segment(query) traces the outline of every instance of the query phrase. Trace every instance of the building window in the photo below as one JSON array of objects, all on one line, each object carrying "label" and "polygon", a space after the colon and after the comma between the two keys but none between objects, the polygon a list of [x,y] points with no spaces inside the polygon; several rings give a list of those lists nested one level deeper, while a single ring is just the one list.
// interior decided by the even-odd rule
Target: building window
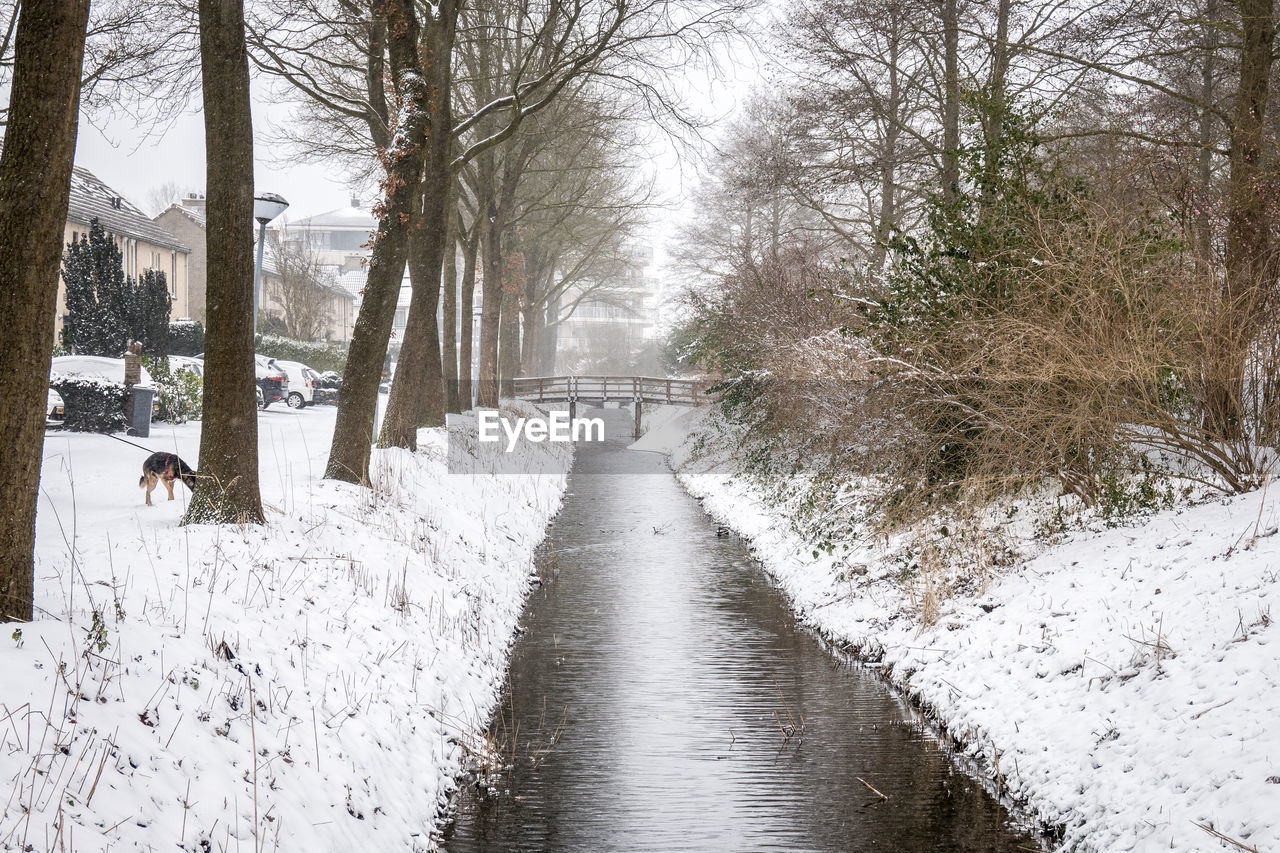
[{"label": "building window", "polygon": [[367,242],[368,234],[364,232],[352,231],[334,231],[329,233],[329,249],[337,251],[353,251],[359,249],[363,243]]}]

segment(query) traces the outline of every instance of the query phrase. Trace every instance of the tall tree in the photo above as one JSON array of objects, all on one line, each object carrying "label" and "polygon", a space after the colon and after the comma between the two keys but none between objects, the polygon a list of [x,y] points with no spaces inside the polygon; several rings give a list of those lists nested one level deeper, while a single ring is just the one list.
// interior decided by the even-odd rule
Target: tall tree
[{"label": "tall tree", "polygon": [[409,247],[409,237],[416,222],[428,129],[432,115],[429,89],[420,71],[419,48],[420,28],[412,0],[381,0],[378,10],[385,21],[396,117],[391,124],[395,131],[384,153],[383,198],[378,211],[379,220],[363,300],[356,322],[343,377],[343,392],[325,477],[367,484],[379,384]]},{"label": "tall tree", "polygon": [[1241,402],[1248,349],[1262,318],[1260,314],[1275,278],[1275,259],[1272,253],[1273,199],[1268,191],[1268,158],[1265,118],[1273,59],[1276,26],[1274,0],[1242,0],[1237,4],[1241,18],[1240,70],[1234,117],[1231,127],[1229,192],[1226,237],[1224,306],[1230,320],[1218,335],[1208,368],[1213,377],[1207,402],[1206,425],[1217,435],[1232,438],[1240,434],[1242,419]]},{"label": "tall tree", "polygon": [[333,288],[335,284],[330,273],[325,269],[308,234],[284,240],[272,240],[269,245],[279,277],[270,288],[276,302],[283,306],[283,317],[286,335],[294,340],[310,341],[322,338],[332,318]]},{"label": "tall tree", "polygon": [[419,61],[427,84],[430,114],[427,125],[420,195],[412,215],[408,260],[412,293],[396,374],[378,444],[415,449],[418,426],[443,426],[446,404],[437,316],[450,216],[448,205],[452,181],[453,127],[452,96],[453,71],[452,58],[461,3],[456,0],[442,0],[427,20]]},{"label": "tall tree", "polygon": [[259,484],[254,349],[253,287],[254,268],[253,171],[253,135],[243,0],[199,0],[199,20],[207,166],[206,246],[209,259],[206,296],[206,352],[204,382],[204,425],[201,435],[198,481],[184,523],[263,523]]},{"label": "tall tree", "polygon": [[5,319],[7,340],[0,350],[0,376],[6,377],[0,395],[0,433],[7,447],[0,461],[0,621],[28,621],[33,617],[35,516],[43,441],[43,407],[31,403],[43,398],[51,361],[61,239],[67,211],[76,138],[80,80],[90,0],[27,0],[22,5],[15,38],[13,78],[3,150],[0,154],[0,281],[0,316]]},{"label": "tall tree", "polygon": [[171,315],[172,301],[166,275],[162,270],[145,270],[133,286],[131,299],[132,309],[130,337],[142,344],[144,353],[157,358],[165,358],[169,353],[169,326]]},{"label": "tall tree", "polygon": [[125,280],[122,252],[95,217],[88,233],[69,244],[63,258],[63,275],[67,313],[62,332],[62,346],[77,353],[98,356],[118,357],[123,353],[128,333],[129,283]]}]

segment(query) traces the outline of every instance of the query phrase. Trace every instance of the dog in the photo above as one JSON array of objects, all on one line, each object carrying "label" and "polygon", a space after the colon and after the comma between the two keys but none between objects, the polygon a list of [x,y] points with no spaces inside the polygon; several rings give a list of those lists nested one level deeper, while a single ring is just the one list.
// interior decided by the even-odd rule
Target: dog
[{"label": "dog", "polygon": [[194,490],[196,473],[175,454],[156,451],[143,462],[143,474],[139,483],[140,488],[146,486],[146,505],[152,505],[151,494],[158,484],[163,484],[167,491],[169,501],[174,500],[173,481],[178,478],[190,489]]}]

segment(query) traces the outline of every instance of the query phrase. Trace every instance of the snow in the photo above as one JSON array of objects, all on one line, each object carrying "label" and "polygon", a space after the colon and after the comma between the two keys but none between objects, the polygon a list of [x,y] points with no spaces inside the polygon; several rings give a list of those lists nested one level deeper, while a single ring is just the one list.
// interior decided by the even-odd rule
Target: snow
[{"label": "snow", "polygon": [[[1274,625],[1280,606],[1280,488],[1168,510],[1132,527],[1076,531],[1053,543],[1025,543],[1034,554],[1013,567],[999,568],[985,587],[945,600],[933,625],[920,619],[921,589],[905,585],[883,544],[849,539],[850,552],[815,553],[790,521],[798,507],[771,502],[760,484],[739,475],[709,412],[657,412],[638,448],[668,450],[679,477],[712,516],[741,532],[806,622],[841,646],[847,646],[936,716],[938,722],[1032,817],[1062,832],[1061,849],[1088,851],[1141,851],[1242,849],[1213,838],[1200,824],[1258,850],[1280,850],[1280,638]],[[693,451],[718,444],[716,452]]]},{"label": "snow", "polygon": [[[259,441],[266,526],[178,526],[189,493],[177,485],[177,500],[146,507],[137,482],[145,452],[103,435],[50,433],[46,439],[37,529],[36,620],[0,637],[0,797],[0,849],[148,850],[152,849],[429,850],[435,818],[498,698],[510,645],[531,583],[532,555],[560,501],[572,452],[566,445],[525,444],[529,466],[548,473],[517,476],[452,476],[445,473],[444,430],[422,430],[417,451],[375,450],[373,490],[321,479],[337,409],[324,407],[261,413]],[[155,429],[147,445],[198,463],[199,423]]]},{"label": "snow", "polygon": [[[123,386],[125,379],[124,359],[95,356],[72,355],[55,357],[51,361],[51,375],[101,381]],[[152,386],[152,379],[146,367],[142,366],[140,370],[140,386]]]}]

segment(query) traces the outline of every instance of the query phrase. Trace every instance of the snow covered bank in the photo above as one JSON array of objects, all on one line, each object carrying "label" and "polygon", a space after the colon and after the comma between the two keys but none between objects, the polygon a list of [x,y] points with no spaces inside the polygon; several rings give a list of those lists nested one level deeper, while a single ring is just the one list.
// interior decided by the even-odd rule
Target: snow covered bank
[{"label": "snow covered bank", "polygon": [[[638,446],[668,450],[682,482],[714,517],[742,533],[808,624],[883,668],[887,677],[936,714],[939,722],[1034,816],[1061,831],[1064,850],[1115,851],[1280,850],[1280,628],[1280,593],[1280,488],[1163,512],[1137,526],[1073,533],[1012,569],[1001,569],[984,589],[943,601],[936,623],[925,627],[901,568],[873,543],[854,541],[848,553],[818,554],[789,523],[798,507],[771,503],[759,486],[735,475],[736,465],[723,451],[691,459],[693,445],[725,447],[702,415],[663,414]],[[1246,845],[1227,844],[1206,827]]]},{"label": "snow covered bank", "polygon": [[[148,508],[137,485],[145,453],[104,435],[50,433],[45,444],[37,534],[37,621],[0,637],[0,849],[247,850],[429,849],[434,816],[499,696],[508,648],[531,581],[532,555],[560,502],[572,451],[567,445],[522,444],[536,475],[448,476],[443,431],[422,430],[419,452],[375,451],[373,491],[321,479],[336,409],[265,411],[260,417],[261,482],[269,523],[261,527],[178,527],[188,493],[180,486],[172,504],[159,489]],[[160,430],[141,443],[197,463],[199,423]]]}]

